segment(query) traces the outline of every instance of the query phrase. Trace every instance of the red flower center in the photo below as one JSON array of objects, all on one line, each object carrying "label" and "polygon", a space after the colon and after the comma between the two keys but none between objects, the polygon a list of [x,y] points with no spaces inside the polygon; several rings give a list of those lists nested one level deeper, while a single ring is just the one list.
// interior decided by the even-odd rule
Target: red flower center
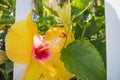
[{"label": "red flower center", "polygon": [[48,58],[50,54],[50,50],[49,52],[50,49],[47,43],[42,43],[39,47],[34,49],[34,54],[35,58],[39,60],[43,60]]},{"label": "red flower center", "polygon": [[[35,36],[34,37],[34,45],[33,49],[34,57],[38,60],[43,60],[47,59],[50,55],[50,45],[46,42],[42,42],[42,41],[41,37]],[[62,32],[63,33],[59,36],[60,37],[55,40],[53,40],[51,47],[55,45],[59,44],[59,43],[62,39],[66,37],[66,33]]]}]

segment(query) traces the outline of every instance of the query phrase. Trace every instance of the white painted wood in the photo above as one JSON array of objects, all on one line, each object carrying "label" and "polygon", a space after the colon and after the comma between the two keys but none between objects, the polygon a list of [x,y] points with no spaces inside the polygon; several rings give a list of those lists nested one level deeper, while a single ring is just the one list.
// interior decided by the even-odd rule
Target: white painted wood
[{"label": "white painted wood", "polygon": [[105,0],[105,10],[106,26],[106,31],[107,47],[107,80],[120,80],[120,0]]},{"label": "white painted wood", "polygon": [[[16,21],[22,20],[26,19],[27,16],[30,11],[31,11],[32,7],[32,0],[16,0]],[[22,80],[22,77],[25,70],[27,66],[27,63],[26,65],[14,63],[14,70],[13,77],[14,75],[14,80]]]},{"label": "white painted wood", "polygon": [[26,17],[31,10],[32,8],[32,0],[16,0],[16,21],[22,20],[26,19]]}]

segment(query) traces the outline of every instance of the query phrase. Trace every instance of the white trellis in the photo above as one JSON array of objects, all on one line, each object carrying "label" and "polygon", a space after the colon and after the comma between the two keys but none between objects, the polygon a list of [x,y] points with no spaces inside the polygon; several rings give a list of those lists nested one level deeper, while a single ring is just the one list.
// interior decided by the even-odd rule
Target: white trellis
[{"label": "white trellis", "polygon": [[120,80],[120,61],[119,63],[120,57],[120,35],[119,37],[120,33],[120,0],[105,0],[105,8],[106,24],[106,29],[107,45],[107,80]]},{"label": "white trellis", "polygon": [[[120,54],[120,36],[119,38],[120,32],[120,7],[119,3],[120,5],[120,0],[105,0],[105,8],[106,24],[106,30],[107,46],[107,80],[120,80],[120,64],[119,60]],[[22,20],[25,19],[29,12],[31,11],[32,7],[32,0],[16,0],[16,21]],[[18,64],[14,63],[14,80],[21,80],[22,75],[23,77],[24,70],[25,70],[27,65]]]},{"label": "white trellis", "polygon": [[[26,19],[27,15],[28,15],[32,8],[32,0],[16,0],[16,21],[22,20]],[[22,77],[25,70],[27,66],[28,65],[18,64],[15,63],[14,66],[14,80],[21,80]]]}]

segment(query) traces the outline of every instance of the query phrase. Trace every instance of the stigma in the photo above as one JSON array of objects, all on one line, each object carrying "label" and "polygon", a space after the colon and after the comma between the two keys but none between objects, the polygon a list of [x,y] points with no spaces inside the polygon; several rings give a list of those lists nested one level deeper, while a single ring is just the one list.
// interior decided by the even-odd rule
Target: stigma
[{"label": "stigma", "polygon": [[49,58],[50,54],[50,49],[48,44],[46,43],[42,43],[42,44],[38,46],[40,47],[35,48],[34,51],[34,57],[38,60],[44,60],[48,58]]},{"label": "stigma", "polygon": [[33,39],[34,43],[33,41],[33,52],[34,58],[40,61],[44,60],[49,58],[50,54],[50,50],[49,43],[47,42],[42,42],[42,36],[37,36],[35,35]]}]

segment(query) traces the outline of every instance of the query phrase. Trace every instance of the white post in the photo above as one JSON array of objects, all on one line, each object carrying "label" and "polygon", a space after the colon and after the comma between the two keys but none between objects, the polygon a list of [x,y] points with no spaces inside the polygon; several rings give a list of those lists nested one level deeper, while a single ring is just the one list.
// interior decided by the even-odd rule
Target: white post
[{"label": "white post", "polygon": [[120,80],[120,0],[105,0],[105,10],[106,26],[106,30],[107,46],[107,80]]},{"label": "white post", "polygon": [[[28,14],[31,10],[32,8],[32,0],[16,0],[16,21],[22,20],[26,19],[26,18]],[[22,77],[25,70],[27,66],[27,65],[20,64],[14,63],[14,75],[13,73],[14,77],[14,80],[22,80]]]}]

